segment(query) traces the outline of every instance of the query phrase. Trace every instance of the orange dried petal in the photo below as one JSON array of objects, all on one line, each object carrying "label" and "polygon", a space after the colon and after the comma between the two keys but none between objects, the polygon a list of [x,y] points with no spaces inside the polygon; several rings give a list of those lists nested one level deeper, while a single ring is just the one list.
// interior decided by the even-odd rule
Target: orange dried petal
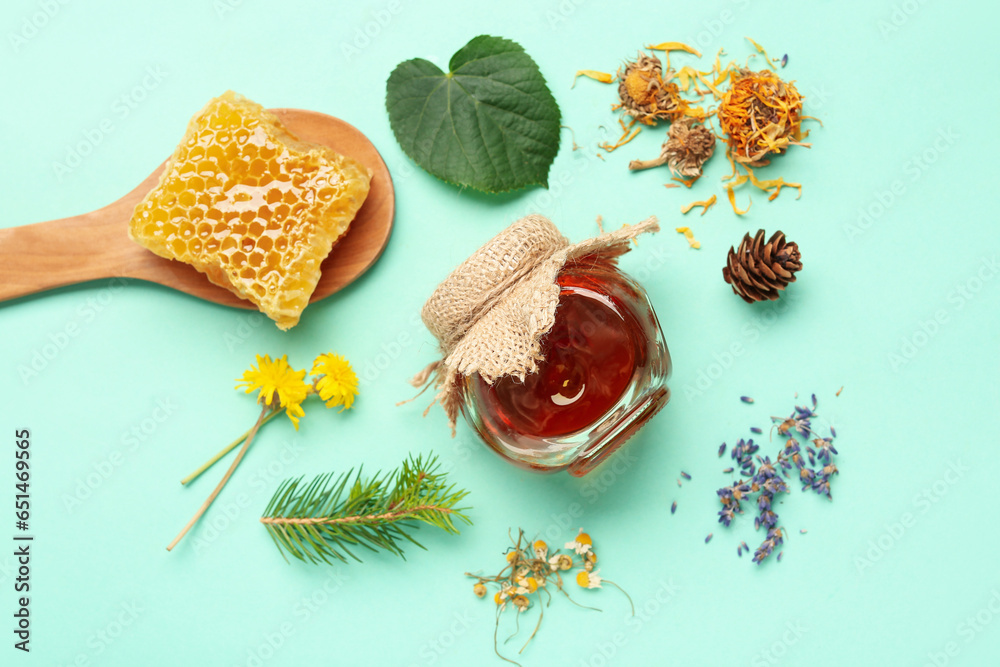
[{"label": "orange dried petal", "polygon": [[717,196],[713,194],[709,199],[705,200],[692,202],[682,207],[681,210],[682,214],[686,214],[694,208],[694,207],[699,206],[703,208],[701,215],[705,214],[709,208],[715,204],[717,200]]},{"label": "orange dried petal", "polygon": [[698,50],[685,44],[678,42],[663,42],[659,44],[645,47],[650,50],[673,51],[684,51],[692,54],[700,58],[701,54]]},{"label": "orange dried petal", "polygon": [[605,84],[611,83],[613,80],[613,76],[609,73],[592,70],[578,70],[575,75],[573,85],[570,87],[575,87],[576,81],[580,76],[584,76]]}]

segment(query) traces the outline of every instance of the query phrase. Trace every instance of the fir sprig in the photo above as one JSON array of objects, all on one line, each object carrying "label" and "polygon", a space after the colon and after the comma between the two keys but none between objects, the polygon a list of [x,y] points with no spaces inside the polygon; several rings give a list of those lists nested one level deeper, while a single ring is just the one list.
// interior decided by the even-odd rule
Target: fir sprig
[{"label": "fir sprig", "polygon": [[261,520],[287,562],[287,554],[304,561],[331,563],[331,558],[346,562],[348,557],[361,560],[350,548],[361,546],[374,551],[384,549],[405,558],[401,544],[404,539],[424,549],[410,534],[421,523],[432,525],[454,534],[459,532],[454,519],[472,523],[463,512],[469,508],[456,506],[468,493],[446,482],[446,473],[440,472],[437,458],[432,455],[426,458],[410,456],[398,469],[366,479],[362,478],[362,470],[320,475],[307,484],[303,477],[285,480],[274,494]]}]

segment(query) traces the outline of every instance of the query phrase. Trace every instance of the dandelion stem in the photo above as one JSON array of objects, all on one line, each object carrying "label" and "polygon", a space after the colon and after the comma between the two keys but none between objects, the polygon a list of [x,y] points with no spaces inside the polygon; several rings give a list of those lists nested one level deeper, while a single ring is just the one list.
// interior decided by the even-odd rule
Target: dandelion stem
[{"label": "dandelion stem", "polygon": [[243,446],[220,482],[195,515],[168,546],[166,550],[171,551],[209,508],[226,484],[246,453],[257,432],[267,418],[270,408],[265,405],[253,428],[251,428],[246,437]]},{"label": "dandelion stem", "polygon": [[[208,461],[188,476],[181,480],[181,485],[186,485],[198,478],[203,473],[227,454],[242,443],[250,434],[252,428],[245,432],[219,452]],[[283,413],[283,409],[270,411],[259,425],[262,426],[279,414]]]}]

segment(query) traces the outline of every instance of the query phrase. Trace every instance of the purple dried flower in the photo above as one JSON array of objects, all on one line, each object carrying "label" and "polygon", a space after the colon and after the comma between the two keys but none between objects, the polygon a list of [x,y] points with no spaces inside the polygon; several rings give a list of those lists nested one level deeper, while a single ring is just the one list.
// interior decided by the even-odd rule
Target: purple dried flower
[{"label": "purple dried flower", "polygon": [[676,479],[678,487],[681,487],[682,485],[680,479]]},{"label": "purple dried flower", "polygon": [[718,451],[718,456],[721,457],[725,454],[727,446],[726,443],[722,443],[719,448]]},{"label": "purple dried flower", "polygon": [[713,535],[713,533],[709,533],[705,539],[706,540],[704,540],[706,544],[712,539]]},{"label": "purple dried flower", "polygon": [[835,428],[832,425],[830,428],[831,436],[835,438],[837,436]]},{"label": "purple dried flower", "polygon": [[680,472],[681,476],[686,480],[690,480],[692,479],[690,475],[687,473],[683,471]]},{"label": "purple dried flower", "polygon": [[723,472],[726,473],[731,473],[735,470],[734,469],[733,467],[730,467],[723,469]]},{"label": "purple dried flower", "polygon": [[743,402],[748,404],[752,404],[754,403],[754,399],[750,397],[746,396],[741,396],[740,399]]},{"label": "purple dried flower", "polygon": [[677,506],[677,501],[674,501],[671,506],[671,514],[673,514],[676,512]]},{"label": "purple dried flower", "polygon": [[781,562],[783,555],[783,551],[780,551],[777,557],[777,562]]},{"label": "purple dried flower", "polygon": [[812,487],[819,495],[825,495],[832,500],[829,478],[820,475],[813,483]]},{"label": "purple dried flower", "polygon": [[800,529],[800,534],[806,534],[807,532],[807,530],[805,529]]},{"label": "purple dried flower", "polygon": [[787,65],[788,61],[788,56],[786,53],[782,58],[780,62],[782,68],[783,68]]},{"label": "purple dried flower", "polygon": [[765,558],[771,554],[775,548],[783,543],[783,531],[779,528],[770,528],[766,538],[758,548],[754,555],[753,562],[758,563],[762,562]]},{"label": "purple dried flower", "polygon": [[752,427],[751,426],[750,431],[756,434],[762,434],[762,430],[758,427]]},{"label": "purple dried flower", "polygon": [[811,396],[812,403],[814,411],[817,407],[817,398],[815,393],[814,392]]},{"label": "purple dried flower", "polygon": [[742,546],[740,545],[738,545],[738,547],[737,551],[738,557],[742,557]]}]

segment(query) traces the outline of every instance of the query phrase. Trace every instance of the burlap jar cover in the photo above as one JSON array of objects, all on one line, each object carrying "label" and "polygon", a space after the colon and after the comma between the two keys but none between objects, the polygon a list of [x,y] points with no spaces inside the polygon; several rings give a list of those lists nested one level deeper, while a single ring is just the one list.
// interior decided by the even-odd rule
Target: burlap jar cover
[{"label": "burlap jar cover", "polygon": [[423,322],[440,343],[441,359],[432,363],[410,381],[417,387],[432,381],[437,390],[433,404],[439,401],[445,411],[453,436],[463,392],[463,377],[478,373],[488,382],[510,375],[523,379],[526,374],[537,370],[537,363],[542,360],[541,340],[554,324],[560,289],[556,282],[557,275],[564,265],[600,259],[612,262],[630,249],[630,241],[641,233],[658,231],[659,226],[655,217],[572,245],[546,217],[531,215],[517,221],[488,242],[452,272],[435,290],[422,309]]}]

